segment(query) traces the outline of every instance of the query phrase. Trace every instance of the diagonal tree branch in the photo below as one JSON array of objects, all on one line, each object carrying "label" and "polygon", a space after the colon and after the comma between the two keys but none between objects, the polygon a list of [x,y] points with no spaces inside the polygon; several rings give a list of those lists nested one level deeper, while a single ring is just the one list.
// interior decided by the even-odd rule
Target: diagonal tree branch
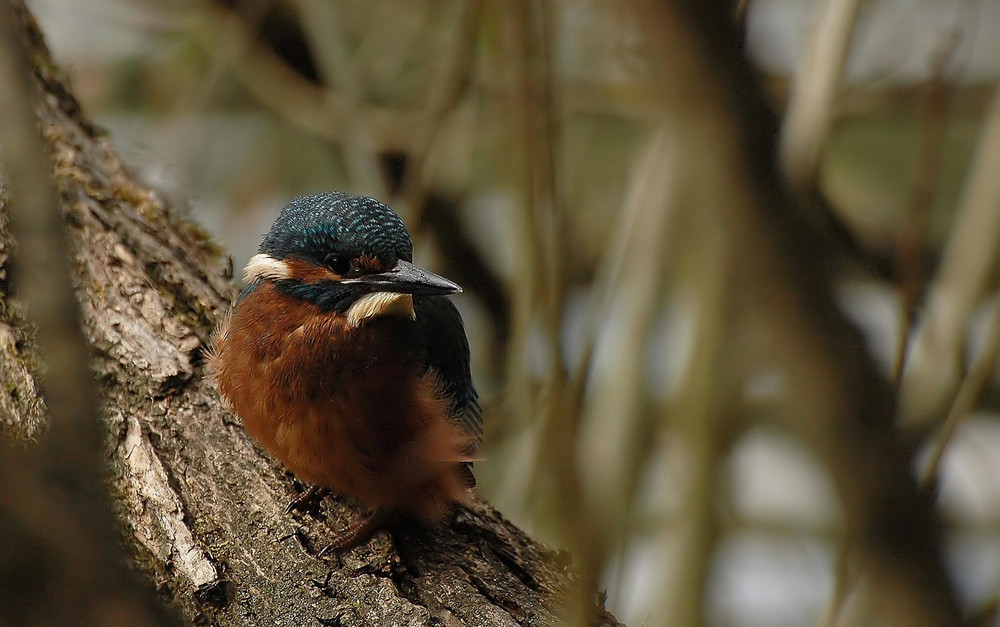
[{"label": "diagonal tree branch", "polygon": [[[75,292],[81,313],[82,327],[104,395],[104,457],[112,470],[105,484],[114,495],[121,535],[132,561],[187,622],[224,625],[269,624],[439,624],[540,625],[555,622],[555,610],[575,584],[565,559],[526,536],[483,501],[458,511],[446,525],[432,529],[403,524],[334,560],[320,560],[315,554],[351,514],[352,503],[329,501],[315,514],[285,516],[283,507],[295,494],[295,482],[248,439],[206,379],[201,352],[217,320],[237,292],[215,247],[200,229],[178,218],[157,194],[135,181],[105,139],[96,135],[57,76],[34,24],[18,0],[10,0],[22,16],[16,26],[30,44],[33,85],[42,92],[33,112],[44,133],[70,243]],[[49,554],[30,553],[35,564],[47,568]],[[1,495],[22,494],[26,488],[4,485]],[[599,624],[614,624],[614,618],[598,608]],[[32,489],[46,495],[53,486],[43,483]],[[8,521],[6,508],[0,508],[0,522]],[[8,242],[6,230],[0,228],[0,242]]]}]

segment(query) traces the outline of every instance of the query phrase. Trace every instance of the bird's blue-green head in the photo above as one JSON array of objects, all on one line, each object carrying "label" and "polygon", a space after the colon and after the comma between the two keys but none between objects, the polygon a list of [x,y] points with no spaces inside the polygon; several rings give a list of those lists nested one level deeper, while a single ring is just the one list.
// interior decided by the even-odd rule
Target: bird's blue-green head
[{"label": "bird's blue-green head", "polygon": [[462,291],[458,285],[412,264],[412,243],[404,223],[392,209],[375,199],[337,192],[325,192],[296,198],[283,209],[245,269],[244,276],[250,290],[264,281],[274,281],[280,291],[318,306],[321,310],[345,313],[356,327],[374,316],[397,314],[412,315],[412,294],[443,295]]}]

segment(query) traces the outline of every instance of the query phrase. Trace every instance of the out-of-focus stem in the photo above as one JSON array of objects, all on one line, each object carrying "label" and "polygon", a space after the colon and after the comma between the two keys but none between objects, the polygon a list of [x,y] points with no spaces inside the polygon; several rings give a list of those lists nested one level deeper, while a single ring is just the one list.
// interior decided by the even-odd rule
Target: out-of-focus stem
[{"label": "out-of-focus stem", "polygon": [[848,53],[852,30],[862,0],[823,0],[816,8],[814,26],[806,42],[802,60],[795,74],[782,130],[779,150],[780,162],[786,176],[793,186],[804,192],[812,186],[819,166],[819,161],[828,136],[833,117],[834,101]]},{"label": "out-of-focus stem", "polygon": [[704,236],[695,244],[700,250],[692,252],[699,261],[696,265],[699,269],[695,287],[697,324],[694,351],[679,416],[681,432],[689,455],[689,479],[684,509],[681,558],[676,571],[674,593],[664,597],[670,599],[669,624],[694,627],[705,624],[704,611],[709,569],[718,533],[718,523],[715,506],[718,501],[718,477],[723,467],[720,463],[726,438],[725,416],[732,411],[732,367],[726,367],[723,355],[727,347],[727,316],[732,312],[730,276],[732,268],[726,254],[726,242],[719,226],[709,224],[703,229]]},{"label": "out-of-focus stem", "polygon": [[301,17],[299,21],[303,28],[321,73],[330,89],[336,89],[343,97],[344,104],[341,123],[344,130],[344,146],[342,151],[352,185],[358,192],[388,200],[387,188],[378,163],[368,127],[361,105],[361,87],[353,65],[349,57],[334,4],[325,0],[295,0]]},{"label": "out-of-focus stem", "polygon": [[976,155],[937,274],[928,292],[926,313],[913,338],[902,380],[901,397],[901,416],[904,423],[922,424],[940,414],[947,405],[959,383],[966,325],[971,313],[981,297],[989,274],[995,269],[1000,251],[1000,166],[1000,89],[994,95]]},{"label": "out-of-focus stem", "polygon": [[939,529],[932,502],[918,488],[911,474],[912,452],[896,433],[890,389],[866,353],[860,334],[839,312],[813,236],[803,222],[798,206],[787,192],[771,162],[770,137],[752,125],[768,117],[751,71],[733,45],[732,22],[713,5],[695,1],[666,3],[638,0],[645,35],[663,85],[664,103],[683,123],[686,153],[704,176],[699,185],[699,209],[727,226],[727,253],[739,269],[733,284],[733,301],[741,306],[739,338],[756,350],[747,358],[779,368],[783,379],[784,426],[813,448],[833,478],[842,507],[845,530],[856,544],[859,567],[871,576],[874,615],[895,624],[929,625],[956,624],[959,613],[957,600],[942,560]]},{"label": "out-of-focus stem", "polygon": [[451,52],[444,61],[438,77],[429,95],[425,110],[426,122],[414,131],[414,148],[409,154],[409,161],[405,177],[399,194],[408,208],[410,222],[415,225],[421,222],[423,205],[420,201],[428,185],[428,180],[438,147],[445,134],[447,123],[467,92],[472,78],[483,0],[470,0],[459,5],[458,26]]},{"label": "out-of-focus stem", "polygon": [[[622,209],[604,259],[600,263],[587,323],[580,338],[584,343],[583,356],[571,382],[570,391],[583,405],[583,426],[580,436],[580,455],[588,462],[580,466],[586,485],[590,515],[602,521],[609,530],[620,531],[625,522],[623,518],[633,491],[636,474],[645,457],[639,452],[647,449],[641,439],[649,427],[643,399],[647,393],[646,371],[649,338],[664,301],[664,276],[678,208],[677,145],[665,123],[653,132],[647,146],[633,168]],[[593,355],[601,335],[609,333],[609,325],[613,325],[615,342],[605,342],[607,362],[596,375],[588,391],[583,384],[592,373]]]},{"label": "out-of-focus stem", "polygon": [[922,485],[928,487],[937,475],[941,460],[958,427],[975,410],[977,402],[995,369],[1000,352],[1000,293],[998,293],[990,323],[989,335],[985,344],[962,383],[943,425],[940,433],[933,442],[928,459],[920,475]]}]

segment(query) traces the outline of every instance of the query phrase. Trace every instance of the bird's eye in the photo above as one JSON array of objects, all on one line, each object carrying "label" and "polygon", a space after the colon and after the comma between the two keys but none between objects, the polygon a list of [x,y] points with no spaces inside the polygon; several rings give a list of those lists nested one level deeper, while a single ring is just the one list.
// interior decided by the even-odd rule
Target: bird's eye
[{"label": "bird's eye", "polygon": [[342,276],[347,274],[351,270],[352,266],[351,261],[348,257],[334,254],[329,254],[324,259],[324,265],[335,273]]}]

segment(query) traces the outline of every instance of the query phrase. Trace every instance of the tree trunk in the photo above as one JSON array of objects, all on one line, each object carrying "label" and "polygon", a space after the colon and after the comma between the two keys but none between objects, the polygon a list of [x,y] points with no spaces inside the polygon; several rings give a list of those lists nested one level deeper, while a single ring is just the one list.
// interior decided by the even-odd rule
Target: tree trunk
[{"label": "tree trunk", "polygon": [[[178,216],[157,193],[135,180],[104,138],[86,121],[75,99],[56,74],[39,32],[19,1],[14,3],[32,63],[35,112],[51,157],[52,172],[67,224],[77,298],[104,400],[110,485],[127,551],[138,568],[188,623],[314,625],[538,625],[552,623],[574,579],[567,558],[534,542],[482,500],[458,512],[442,527],[399,526],[338,557],[319,559],[316,554],[353,514],[352,504],[328,498],[318,514],[284,514],[284,508],[301,487],[246,436],[237,419],[225,409],[205,372],[203,355],[210,333],[238,290],[222,253],[199,228]],[[36,386],[29,327],[4,305],[0,336],[7,349],[0,371],[7,394],[0,394],[0,424],[7,433],[26,440],[37,439],[45,410]],[[0,251],[4,264],[11,247],[6,201],[0,214]],[[602,609],[596,609],[599,624],[616,622]]]}]

